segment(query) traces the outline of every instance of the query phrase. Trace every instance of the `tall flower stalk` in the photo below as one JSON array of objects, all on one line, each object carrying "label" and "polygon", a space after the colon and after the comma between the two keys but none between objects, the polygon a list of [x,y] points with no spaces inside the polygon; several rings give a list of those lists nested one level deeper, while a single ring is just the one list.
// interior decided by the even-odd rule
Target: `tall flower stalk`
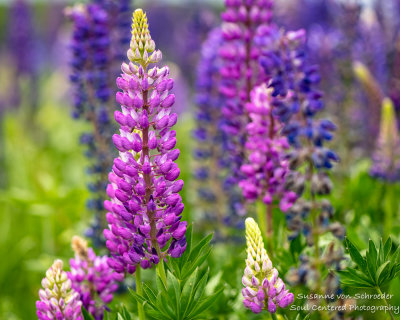
[{"label": "tall flower stalk", "polygon": [[[341,251],[330,246],[322,256],[320,238],[325,232],[331,232],[341,240],[344,236],[345,230],[338,221],[331,224],[330,220],[333,216],[333,207],[327,199],[318,198],[331,192],[332,185],[327,172],[338,159],[337,155],[331,150],[325,147],[324,143],[332,139],[335,126],[330,120],[315,118],[323,108],[322,93],[317,88],[320,78],[315,66],[308,66],[304,51],[305,35],[304,30],[283,33],[279,30],[271,28],[260,28],[257,40],[259,44],[263,49],[260,62],[269,78],[268,85],[273,90],[272,97],[273,113],[282,124],[281,134],[286,136],[291,147],[286,156],[289,162],[290,171],[286,178],[286,187],[296,192],[299,198],[291,208],[286,212],[287,224],[292,233],[291,238],[295,238],[303,234],[314,253],[313,257],[301,256],[303,275],[297,271],[296,281],[306,281],[315,292],[331,292],[335,294],[340,290],[338,280],[333,276],[329,276],[323,285],[322,280],[323,265],[329,265],[340,269],[340,262],[343,257]],[[323,311],[322,316],[326,318],[327,314]]]},{"label": "tall flower stalk", "polygon": [[219,69],[221,65],[221,60],[218,56],[218,50],[223,43],[222,33],[220,27],[211,31],[207,39],[202,45],[201,58],[199,62],[197,70],[196,93],[196,102],[197,108],[195,116],[196,123],[196,127],[193,131],[193,135],[197,142],[196,146],[193,152],[195,161],[194,177],[196,178],[197,195],[203,211],[204,220],[217,221],[221,223],[227,213],[225,192],[223,190],[222,182],[225,156],[222,147],[226,139],[225,134],[221,128],[221,106],[224,100],[222,94],[218,91],[218,86],[221,80]]},{"label": "tall flower stalk", "polygon": [[393,103],[390,98],[384,98],[382,104],[380,130],[378,138],[376,142],[376,147],[372,157],[373,162],[370,170],[370,174],[372,177],[381,181],[383,190],[383,197],[382,201],[383,205],[383,209],[385,216],[383,229],[385,237],[389,236],[392,230],[394,217],[398,209],[398,204],[396,200],[394,183],[398,183],[400,180],[400,139],[399,130],[397,124],[395,111]]},{"label": "tall flower stalk", "polygon": [[[258,63],[259,51],[254,41],[257,27],[270,24],[272,1],[266,0],[247,1],[243,0],[225,0],[226,10],[222,15],[223,22],[222,29],[224,44],[218,52],[223,61],[220,71],[222,78],[220,90],[225,99],[222,111],[223,119],[222,127],[227,137],[226,152],[229,156],[230,171],[227,177],[225,185],[228,190],[236,187],[239,181],[243,178],[240,168],[244,162],[245,156],[244,146],[246,139],[246,125],[249,119],[245,106],[251,99],[250,93],[253,87],[261,83],[265,77]],[[243,199],[239,199],[233,207],[237,209],[231,213],[238,215],[244,215],[246,211],[243,207]]]},{"label": "tall flower stalk", "polygon": [[[287,174],[289,173],[289,164],[285,157],[285,153],[289,148],[289,144],[286,137],[280,135],[282,125],[273,113],[273,99],[272,95],[273,89],[269,88],[264,84],[254,87],[251,93],[251,102],[246,104],[246,110],[250,117],[250,121],[246,127],[248,135],[245,147],[248,155],[247,162],[240,167],[244,177],[239,183],[241,189],[245,198],[250,201],[254,201],[260,199],[267,206],[266,225],[268,243],[272,244],[273,223],[272,216],[273,201],[279,198],[279,205],[281,210],[285,212],[292,206],[297,197],[295,193],[287,188],[285,184]],[[273,244],[268,250],[272,251]],[[264,221],[263,217],[260,221]]]},{"label": "tall flower stalk", "polygon": [[14,82],[14,90],[11,94],[9,103],[11,108],[20,105],[22,96],[21,89],[21,79],[26,78],[29,80],[29,99],[27,99],[31,107],[31,112],[37,108],[38,102],[38,90],[37,86],[38,80],[38,48],[36,40],[36,33],[34,21],[34,14],[32,6],[25,0],[15,0],[11,2],[9,16],[9,21],[7,26],[8,44],[10,51],[10,58],[12,59],[14,68],[13,72]]},{"label": "tall flower stalk", "polygon": [[[158,63],[162,57],[161,51],[155,49],[155,44],[150,35],[146,15],[141,9],[137,9],[133,15],[131,46],[127,53],[130,63],[122,63],[122,75],[117,80],[117,85],[123,91],[117,93],[116,98],[121,107],[121,111],[115,111],[115,118],[120,126],[120,133],[113,136],[113,141],[120,154],[114,161],[113,169],[109,176],[107,192],[112,201],[105,201],[105,207],[108,212],[106,216],[110,228],[104,230],[104,235],[107,240],[107,246],[111,253],[110,266],[118,272],[134,273],[138,267],[145,269],[163,261],[167,255],[178,258],[186,249],[185,231],[187,223],[180,220],[184,206],[179,193],[183,186],[183,180],[177,180],[180,170],[174,161],[179,157],[180,149],[174,149],[176,142],[176,132],[171,128],[177,123],[177,114],[172,112],[175,96],[169,93],[173,86],[173,80],[169,78],[169,68],[165,66],[161,68],[155,66],[149,69],[149,65]],[[159,271],[164,272],[162,264]]]},{"label": "tall flower stalk", "polygon": [[118,65],[124,48],[129,41],[126,37],[129,20],[125,15],[130,12],[129,3],[125,0],[101,0],[67,9],[67,14],[74,23],[73,35],[71,46],[72,54],[70,79],[74,89],[74,106],[73,117],[83,119],[92,124],[92,131],[81,135],[81,143],[87,146],[86,155],[91,162],[87,172],[92,176],[88,187],[93,196],[87,203],[87,207],[94,212],[94,221],[86,234],[93,240],[95,246],[104,246],[101,234],[105,226],[103,202],[106,196],[105,192],[107,175],[110,169],[115,152],[108,137],[117,129],[111,120],[113,111],[113,102],[111,98],[116,91],[116,86],[109,80],[116,77],[119,69]]}]

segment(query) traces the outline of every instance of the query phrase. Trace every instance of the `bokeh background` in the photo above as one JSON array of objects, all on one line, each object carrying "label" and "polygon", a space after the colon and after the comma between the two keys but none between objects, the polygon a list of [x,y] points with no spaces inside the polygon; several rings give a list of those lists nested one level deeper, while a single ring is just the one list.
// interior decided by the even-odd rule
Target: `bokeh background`
[{"label": "bokeh background", "polygon": [[[68,77],[69,73],[71,24],[64,16],[65,7],[75,2],[71,1],[0,1],[0,261],[0,319],[35,319],[35,302],[43,273],[57,256],[66,260],[71,256],[70,239],[75,234],[84,234],[91,220],[91,214],[87,207],[89,179],[85,173],[88,165],[79,137],[91,128],[88,124],[71,118],[72,95]],[[393,210],[393,202],[399,189],[395,184],[388,193],[385,184],[370,177],[368,172],[379,125],[380,104],[375,102],[355,75],[352,66],[355,61],[360,61],[370,69],[382,95],[390,95],[398,108],[400,80],[397,57],[399,53],[398,28],[400,24],[400,1],[341,1],[340,12],[334,11],[331,0],[276,0],[276,18],[282,26],[294,29],[303,27],[309,31],[308,44],[312,57],[321,67],[323,85],[327,92],[327,113],[339,122],[339,133],[334,143],[342,160],[335,170],[333,177],[335,187],[332,197],[338,219],[346,225],[348,234],[361,249],[369,238],[376,240],[382,236],[384,211]],[[182,151],[179,165],[186,183],[183,193],[186,219],[195,221],[197,213],[195,193],[191,187],[193,111],[196,65],[202,43],[210,30],[220,22],[219,15],[223,8],[223,0],[195,1],[145,1],[133,0],[133,7],[142,7],[147,10],[152,36],[171,67],[176,82],[175,93],[177,97],[176,109],[181,115],[177,130],[179,145]],[[400,304],[400,280],[393,282],[394,303]],[[395,239],[400,240],[398,219],[393,219],[392,232]],[[223,254],[216,243],[215,260],[222,259]]]}]

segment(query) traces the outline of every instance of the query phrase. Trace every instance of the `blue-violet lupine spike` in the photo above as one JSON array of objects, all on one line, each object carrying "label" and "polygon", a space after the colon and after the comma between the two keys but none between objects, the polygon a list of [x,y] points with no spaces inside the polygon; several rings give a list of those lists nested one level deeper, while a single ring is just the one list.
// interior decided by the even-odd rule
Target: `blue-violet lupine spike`
[{"label": "blue-violet lupine spike", "polygon": [[196,87],[197,91],[196,98],[196,104],[197,108],[195,116],[196,126],[192,133],[194,138],[197,142],[194,152],[194,156],[196,163],[196,167],[194,170],[194,176],[198,182],[198,188],[197,193],[202,205],[212,204],[217,212],[213,212],[210,218],[217,218],[221,220],[225,210],[223,200],[224,192],[222,191],[221,160],[224,154],[221,149],[216,147],[221,145],[225,136],[220,127],[221,115],[221,111],[220,106],[223,100],[222,95],[218,91],[220,58],[219,60],[217,51],[223,41],[220,28],[216,28],[210,32],[207,39],[203,44],[201,52],[201,57],[198,65]]},{"label": "blue-violet lupine spike", "polygon": [[119,152],[119,157],[115,159],[113,169],[109,176],[109,184],[106,191],[112,201],[105,201],[105,207],[108,212],[106,217],[110,227],[104,231],[107,246],[111,253],[109,265],[118,272],[134,273],[138,265],[145,269],[157,263],[167,255],[174,257],[180,257],[186,249],[185,231],[187,223],[181,220],[181,214],[184,208],[180,194],[183,184],[183,180],[177,180],[180,170],[175,162],[179,155],[179,149],[174,149],[176,142],[176,132],[171,129],[177,121],[176,114],[172,113],[175,96],[169,92],[173,89],[173,80],[169,78],[169,70],[167,66],[149,68],[149,64],[157,64],[162,58],[161,51],[155,49],[155,44],[150,35],[146,16],[141,9],[137,9],[133,15],[131,46],[127,53],[130,63],[122,63],[122,75],[117,80],[117,85],[123,91],[117,93],[116,100],[121,106],[121,111],[115,111],[115,119],[120,125],[120,133],[113,136],[113,142]]},{"label": "blue-violet lupine spike", "polygon": [[319,238],[322,234],[330,232],[339,239],[344,239],[345,229],[339,222],[330,222],[334,212],[329,200],[315,197],[330,194],[332,185],[327,172],[338,159],[337,155],[331,150],[325,147],[325,142],[331,140],[336,127],[331,121],[315,117],[323,108],[322,94],[317,87],[320,77],[316,67],[308,66],[304,50],[305,38],[304,30],[285,32],[272,28],[259,28],[257,40],[262,50],[260,61],[269,79],[268,85],[272,90],[272,97],[273,113],[281,122],[283,126],[281,133],[286,136],[291,147],[286,156],[289,162],[289,171],[286,177],[286,188],[297,192],[298,198],[292,207],[285,213],[288,227],[292,232],[291,240],[297,237],[302,232],[309,246],[314,246],[314,256],[300,269],[291,273],[297,273],[298,277],[293,277],[311,284],[315,280],[313,290],[332,291],[336,293],[340,291],[339,282],[330,278],[323,282],[321,266],[331,266],[337,260],[325,261],[321,258]]},{"label": "blue-violet lupine spike", "polygon": [[39,294],[40,300],[36,302],[37,314],[39,320],[83,320],[81,309],[82,303],[79,298],[79,293],[74,290],[71,286],[71,282],[68,278],[67,273],[63,269],[63,262],[60,260],[56,260],[46,273],[46,277],[42,281],[42,287],[44,288],[39,290]]},{"label": "blue-violet lupine spike", "polygon": [[230,164],[230,157],[226,152],[228,140],[226,133],[222,129],[222,112],[221,107],[225,100],[224,96],[219,92],[218,87],[222,79],[221,75],[219,71],[222,64],[221,59],[218,54],[218,50],[225,43],[220,28],[216,28],[210,32],[207,39],[202,46],[201,57],[197,68],[196,95],[196,102],[197,108],[195,116],[196,126],[193,135],[197,142],[196,146],[193,153],[196,163],[196,167],[194,171],[194,176],[197,181],[197,194],[201,204],[200,208],[204,208],[204,218],[203,223],[207,220],[214,221],[218,220],[220,223],[238,227],[244,223],[237,218],[244,214],[244,210],[237,206],[240,201],[240,195],[234,185],[224,183],[226,176],[226,171]]},{"label": "blue-violet lupine spike", "polygon": [[84,308],[97,320],[102,320],[108,304],[112,301],[114,292],[118,289],[118,282],[123,280],[124,274],[115,272],[107,263],[108,256],[97,256],[92,248],[88,248],[86,241],[78,236],[74,236],[72,240],[72,247],[75,253],[75,257],[69,261],[71,270],[68,274],[68,277],[71,281],[73,289],[78,292]]},{"label": "blue-violet lupine spike", "polygon": [[93,127],[92,132],[83,134],[80,142],[86,146],[86,155],[90,161],[90,166],[87,171],[91,178],[89,186],[92,196],[87,202],[87,206],[94,214],[94,221],[86,233],[96,247],[105,247],[102,231],[106,226],[103,204],[107,182],[107,176],[116,153],[109,138],[116,129],[115,124],[111,121],[113,110],[111,97],[116,92],[116,88],[111,87],[109,83],[116,75],[118,68],[113,65],[113,50],[118,47],[113,45],[114,41],[113,30],[113,15],[110,7],[101,2],[93,4],[79,5],[68,9],[66,13],[74,23],[73,36],[71,45],[72,55],[70,80],[74,89],[74,108],[73,117],[82,118],[91,123]]}]

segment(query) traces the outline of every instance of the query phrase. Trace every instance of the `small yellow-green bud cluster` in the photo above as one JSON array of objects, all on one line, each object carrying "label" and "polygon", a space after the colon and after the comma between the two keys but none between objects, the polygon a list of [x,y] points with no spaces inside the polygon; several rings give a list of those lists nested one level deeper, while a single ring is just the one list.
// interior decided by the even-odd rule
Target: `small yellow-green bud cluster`
[{"label": "small yellow-green bud cluster", "polygon": [[161,51],[157,50],[155,52],[155,44],[151,37],[148,27],[148,23],[146,13],[144,13],[142,9],[138,9],[133,13],[132,24],[132,36],[130,46],[130,48],[127,53],[128,57],[132,62],[136,62],[142,65],[146,65],[150,63],[157,63],[162,59],[162,55]]}]

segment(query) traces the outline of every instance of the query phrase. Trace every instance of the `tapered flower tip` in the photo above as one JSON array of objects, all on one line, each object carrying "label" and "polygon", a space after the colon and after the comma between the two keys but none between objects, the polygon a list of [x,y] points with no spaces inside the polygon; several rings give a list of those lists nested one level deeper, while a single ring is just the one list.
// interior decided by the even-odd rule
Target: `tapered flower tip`
[{"label": "tapered flower tip", "polygon": [[247,242],[248,250],[252,251],[253,249],[255,253],[256,253],[264,250],[264,246],[262,238],[260,229],[256,221],[252,218],[248,218],[245,220],[246,234],[246,238]]},{"label": "tapered flower tip", "polygon": [[59,259],[58,259],[54,261],[52,267],[51,265],[51,270],[55,272],[56,273],[60,271],[61,273],[63,266],[63,261]]},{"label": "tapered flower tip", "polygon": [[382,92],[380,87],[377,81],[372,74],[366,65],[356,60],[353,64],[353,71],[355,75],[358,80],[362,85],[368,96],[374,100],[372,101],[381,101],[383,98]]},{"label": "tapered flower tip", "polygon": [[390,98],[385,98],[382,103],[381,118],[380,131],[380,135],[379,137],[382,142],[390,148],[395,148],[400,141],[400,140],[397,128],[396,118],[395,111],[393,103]]},{"label": "tapered flower tip", "polygon": [[357,78],[363,83],[368,82],[371,80],[372,76],[367,67],[362,63],[358,61],[355,61],[353,64],[353,70]]},{"label": "tapered flower tip", "polygon": [[84,260],[85,259],[88,257],[88,245],[86,240],[78,236],[74,236],[72,239],[71,246],[76,255],[80,258]]},{"label": "tapered flower tip", "polygon": [[132,23],[132,32],[131,47],[133,54],[137,53],[136,48],[141,55],[143,55],[145,50],[150,53],[154,51],[155,47],[154,41],[151,38],[146,13],[144,13],[142,9],[136,9],[133,14]]}]

